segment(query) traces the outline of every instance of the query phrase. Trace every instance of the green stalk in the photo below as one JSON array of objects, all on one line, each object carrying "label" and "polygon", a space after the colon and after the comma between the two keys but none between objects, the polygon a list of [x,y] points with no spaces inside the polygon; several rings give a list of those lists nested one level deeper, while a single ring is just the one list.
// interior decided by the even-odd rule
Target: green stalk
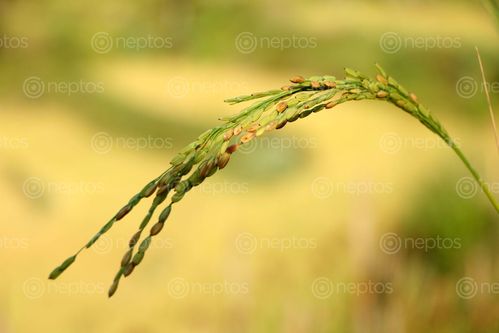
[{"label": "green stalk", "polygon": [[480,187],[487,197],[495,209],[499,215],[499,205],[495,197],[490,191],[489,187],[483,180],[467,159],[463,153],[455,143],[449,146],[452,148],[462,161],[473,176],[474,178],[480,186]]}]

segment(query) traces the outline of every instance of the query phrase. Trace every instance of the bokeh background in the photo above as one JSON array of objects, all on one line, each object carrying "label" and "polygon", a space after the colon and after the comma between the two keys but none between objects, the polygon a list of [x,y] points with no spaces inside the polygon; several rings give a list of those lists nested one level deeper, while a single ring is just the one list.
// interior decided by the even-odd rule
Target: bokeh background
[{"label": "bokeh background", "polygon": [[190,193],[173,212],[165,230],[154,241],[144,261],[133,275],[123,281],[116,295],[108,301],[106,293],[129,239],[146,211],[146,203],[132,212],[56,281],[46,280],[50,270],[82,245],[141,187],[166,169],[173,154],[223,117],[241,109],[223,103],[224,98],[283,86],[292,75],[341,75],[345,66],[373,75],[376,61],[410,90],[441,120],[485,178],[493,193],[499,197],[499,161],[475,51],[479,47],[494,106],[499,96],[499,44],[497,23],[480,1],[347,1],[197,1],[0,1],[0,224],[0,332],[465,332],[499,332],[499,299],[498,216],[453,152],[415,120],[391,106],[375,102],[354,102],[307,118],[259,140],[238,152],[229,167]]}]

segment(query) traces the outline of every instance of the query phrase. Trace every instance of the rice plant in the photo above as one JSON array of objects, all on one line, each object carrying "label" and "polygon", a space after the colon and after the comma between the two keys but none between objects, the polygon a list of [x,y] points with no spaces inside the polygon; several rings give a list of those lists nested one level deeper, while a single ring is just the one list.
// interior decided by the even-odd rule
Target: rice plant
[{"label": "rice plant", "polygon": [[[137,229],[130,239],[129,246],[122,259],[108,293],[109,298],[115,293],[121,278],[129,276],[142,261],[153,237],[161,232],[174,204],[182,200],[189,191],[226,166],[239,147],[270,131],[281,129],[292,122],[349,101],[374,100],[389,102],[418,120],[427,128],[441,138],[458,156],[480,186],[494,208],[499,214],[499,205],[487,186],[442,125],[418,100],[415,94],[409,92],[377,65],[379,73],[373,79],[351,69],[345,69],[346,78],[338,79],[333,76],[314,76],[306,79],[301,76],[291,78],[291,83],[281,88],[228,99],[226,103],[235,104],[250,101],[255,101],[239,113],[222,119],[223,123],[203,133],[193,142],[180,151],[170,162],[170,168],[151,181],[122,208],[79,250],[51,272],[49,278],[54,280],[71,265],[82,251],[89,248],[117,222],[124,218],[140,201],[154,195],[150,208]],[[155,224],[143,235],[158,207],[162,207]]]}]

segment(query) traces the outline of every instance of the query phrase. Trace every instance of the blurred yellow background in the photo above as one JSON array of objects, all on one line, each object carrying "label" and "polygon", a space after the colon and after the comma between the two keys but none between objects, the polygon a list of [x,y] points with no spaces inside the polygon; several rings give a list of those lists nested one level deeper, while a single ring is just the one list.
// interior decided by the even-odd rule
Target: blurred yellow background
[{"label": "blurred yellow background", "polygon": [[123,280],[116,295],[109,300],[106,293],[131,236],[149,205],[141,204],[55,281],[46,280],[50,271],[89,239],[140,188],[167,168],[171,156],[205,130],[218,124],[217,118],[238,112],[243,107],[223,104],[225,98],[283,86],[292,75],[342,75],[343,67],[351,67],[373,76],[376,61],[410,90],[440,119],[499,198],[498,158],[474,47],[480,47],[494,106],[499,96],[499,44],[496,22],[479,1],[227,1],[89,1],[78,3],[57,0],[43,1],[0,1],[0,190],[2,231],[0,235],[0,332],[476,332],[499,332],[499,300],[498,216],[453,152],[418,122],[392,106],[374,102],[348,103],[289,125],[238,152],[227,168],[192,191],[173,211],[164,231],[156,238],[142,264],[131,277]]}]

